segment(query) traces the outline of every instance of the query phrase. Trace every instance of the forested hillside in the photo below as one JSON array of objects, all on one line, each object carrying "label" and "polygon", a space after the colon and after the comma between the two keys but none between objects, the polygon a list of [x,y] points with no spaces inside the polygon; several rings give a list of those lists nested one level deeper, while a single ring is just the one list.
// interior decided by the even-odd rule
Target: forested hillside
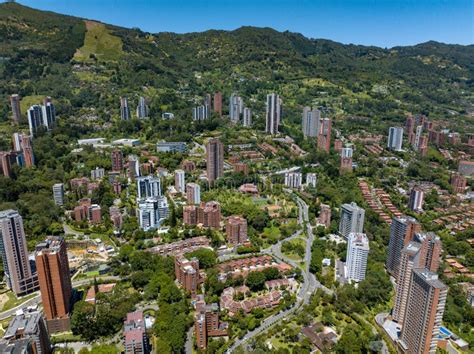
[{"label": "forested hillside", "polygon": [[449,45],[433,42],[407,47],[384,48],[342,44],[322,39],[309,39],[298,33],[278,32],[269,28],[243,27],[233,31],[210,31],[186,34],[163,33],[153,34],[36,10],[13,3],[2,3],[0,7],[0,96],[0,120],[7,121],[9,114],[7,95],[18,92],[22,97],[49,95],[59,99],[62,112],[72,114],[84,107],[104,108],[109,119],[116,115],[117,97],[121,94],[137,95],[144,94],[152,101],[152,112],[157,113],[163,109],[189,112],[195,94],[221,90],[227,95],[234,90],[258,103],[268,91],[277,90],[285,99],[286,113],[300,112],[301,105],[312,102],[333,110],[334,115],[361,115],[388,119],[403,115],[407,111],[424,112],[433,116],[462,115],[472,108],[474,61],[474,46]]}]

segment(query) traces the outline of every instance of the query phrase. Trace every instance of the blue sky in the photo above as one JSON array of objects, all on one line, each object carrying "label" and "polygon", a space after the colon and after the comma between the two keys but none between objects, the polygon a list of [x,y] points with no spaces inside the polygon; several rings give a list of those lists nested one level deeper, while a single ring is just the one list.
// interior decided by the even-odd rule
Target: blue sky
[{"label": "blue sky", "polygon": [[474,0],[280,0],[232,0],[99,0],[18,0],[22,4],[33,7],[97,20],[126,27],[136,27],[149,32],[157,32],[168,31],[181,33],[203,31],[209,29],[223,29],[230,30],[245,25],[274,28],[283,31],[299,32],[309,37],[331,39],[339,42],[390,47],[398,45],[409,45],[432,40],[448,43],[467,44],[474,44]]}]

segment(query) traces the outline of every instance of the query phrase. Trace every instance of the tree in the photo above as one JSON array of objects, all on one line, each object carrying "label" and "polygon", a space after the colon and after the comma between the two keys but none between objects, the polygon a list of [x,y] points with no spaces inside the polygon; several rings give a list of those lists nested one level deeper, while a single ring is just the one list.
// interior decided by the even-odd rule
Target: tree
[{"label": "tree", "polygon": [[73,313],[71,319],[71,330],[75,335],[79,335],[86,340],[91,341],[96,338],[94,322],[95,310],[94,305],[90,303],[84,301],[80,301],[75,304]]},{"label": "tree", "polygon": [[270,268],[265,268],[262,272],[264,275],[266,280],[272,280],[280,278],[280,273],[278,269],[273,267],[268,267]]},{"label": "tree", "polygon": [[346,354],[361,353],[364,351],[364,345],[361,333],[363,329],[358,326],[346,326],[343,332],[341,337],[337,343],[335,349],[336,353],[342,353]]},{"label": "tree", "polygon": [[144,271],[140,270],[140,271],[133,272],[130,277],[130,278],[132,285],[135,289],[143,289],[148,283],[152,275],[152,272],[148,271]]},{"label": "tree", "polygon": [[169,223],[172,228],[176,227],[177,223],[177,220],[175,207],[174,202],[171,202],[170,205],[170,210]]},{"label": "tree", "polygon": [[246,284],[251,290],[255,291],[262,290],[265,282],[266,281],[265,276],[262,272],[256,271],[249,273],[246,280]]},{"label": "tree", "polygon": [[197,250],[186,254],[187,259],[195,257],[199,260],[199,267],[205,269],[207,269],[213,267],[216,263],[217,258],[217,254],[214,250],[206,248],[201,248]]}]

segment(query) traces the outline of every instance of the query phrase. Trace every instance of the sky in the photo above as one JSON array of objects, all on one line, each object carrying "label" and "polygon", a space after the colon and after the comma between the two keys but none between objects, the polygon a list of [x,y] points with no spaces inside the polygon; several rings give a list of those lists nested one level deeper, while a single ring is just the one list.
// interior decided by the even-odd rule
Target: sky
[{"label": "sky", "polygon": [[391,47],[399,45],[411,45],[432,40],[446,43],[463,44],[474,44],[474,0],[302,0],[167,0],[18,0],[21,4],[32,7],[86,18],[126,27],[136,27],[148,32],[175,32],[180,33],[204,31],[210,29],[219,29],[230,30],[245,26],[271,27],[281,31],[299,32],[308,37],[329,39],[344,43],[348,43]]}]

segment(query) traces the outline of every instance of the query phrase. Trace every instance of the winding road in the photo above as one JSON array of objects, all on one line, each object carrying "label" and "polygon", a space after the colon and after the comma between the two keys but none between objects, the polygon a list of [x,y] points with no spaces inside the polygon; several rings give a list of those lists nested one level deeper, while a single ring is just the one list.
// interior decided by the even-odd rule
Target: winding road
[{"label": "winding road", "polygon": [[[306,228],[307,237],[306,242],[306,250],[304,260],[304,266],[302,269],[303,282],[297,295],[296,303],[290,308],[269,317],[263,321],[259,327],[249,332],[242,338],[237,340],[225,353],[231,353],[251,339],[262,333],[272,326],[297,310],[303,305],[308,304],[312,293],[317,289],[321,289],[325,292],[332,295],[332,291],[321,284],[309,270],[311,258],[311,249],[314,239],[312,228],[309,222],[308,211],[308,205],[300,198],[289,189],[284,191],[291,193],[295,200],[299,209],[299,216],[298,220],[299,224]],[[281,246],[282,242],[298,237],[303,231],[298,231],[290,237],[283,240],[262,251],[263,253],[270,254],[276,258],[281,260],[295,267],[301,267],[296,262],[290,259],[281,252]]]}]

